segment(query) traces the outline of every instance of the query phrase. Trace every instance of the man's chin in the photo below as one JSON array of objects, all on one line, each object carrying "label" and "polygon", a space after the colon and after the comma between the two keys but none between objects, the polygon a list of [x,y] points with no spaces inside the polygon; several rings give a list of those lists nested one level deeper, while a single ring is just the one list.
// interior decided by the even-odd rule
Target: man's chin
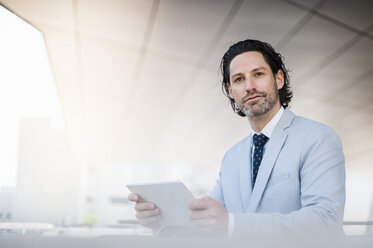
[{"label": "man's chin", "polygon": [[260,108],[256,108],[254,107],[250,109],[244,109],[242,112],[248,117],[259,117],[267,113],[268,111],[267,109],[262,107]]}]

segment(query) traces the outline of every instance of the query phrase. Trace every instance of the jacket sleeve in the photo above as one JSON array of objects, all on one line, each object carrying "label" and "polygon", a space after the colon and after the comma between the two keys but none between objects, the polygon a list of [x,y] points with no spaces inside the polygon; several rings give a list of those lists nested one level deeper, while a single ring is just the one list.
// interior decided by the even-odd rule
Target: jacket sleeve
[{"label": "jacket sleeve", "polygon": [[[210,192],[210,197],[211,197],[216,200],[220,202],[225,206],[224,198],[222,189],[221,180],[221,170],[219,173],[219,176],[213,189],[211,193]],[[224,164],[224,160],[226,159],[227,154],[226,154],[223,159],[222,164]]]}]

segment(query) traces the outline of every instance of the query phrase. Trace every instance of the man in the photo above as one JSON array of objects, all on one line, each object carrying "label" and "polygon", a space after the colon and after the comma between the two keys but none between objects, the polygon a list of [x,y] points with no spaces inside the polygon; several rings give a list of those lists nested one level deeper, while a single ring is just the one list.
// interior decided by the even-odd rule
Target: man
[{"label": "man", "polygon": [[[289,77],[281,56],[267,43],[255,40],[245,40],[232,45],[222,58],[221,67],[223,78],[222,84],[223,90],[229,99],[233,109],[238,115],[248,117],[251,129],[251,134],[233,146],[224,157],[217,182],[210,196],[190,202],[191,218],[202,232],[228,235],[279,235],[283,234],[318,235],[343,234],[342,223],[345,200],[345,178],[344,157],[341,143],[337,134],[327,126],[295,115],[287,108],[292,96],[289,85]],[[142,201],[139,195],[131,194],[128,199],[136,202],[137,217],[140,223],[151,228],[159,228],[160,210],[152,203]]]}]

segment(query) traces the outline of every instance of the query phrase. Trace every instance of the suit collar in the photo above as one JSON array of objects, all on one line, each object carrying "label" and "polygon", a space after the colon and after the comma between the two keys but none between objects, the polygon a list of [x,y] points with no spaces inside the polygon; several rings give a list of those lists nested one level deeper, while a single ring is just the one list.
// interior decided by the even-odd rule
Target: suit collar
[{"label": "suit collar", "polygon": [[[272,171],[277,158],[283,146],[288,135],[285,130],[290,126],[293,120],[295,115],[290,110],[286,109],[282,116],[275,128],[271,138],[268,142],[266,148],[260,167],[257,178],[251,197],[249,204],[247,208],[248,212],[255,212],[259,204],[263,194],[269,178]],[[250,162],[251,164],[251,157]]]},{"label": "suit collar", "polygon": [[284,130],[290,126],[295,116],[295,115],[292,111],[287,108],[286,108],[284,112],[275,129],[279,129]]}]

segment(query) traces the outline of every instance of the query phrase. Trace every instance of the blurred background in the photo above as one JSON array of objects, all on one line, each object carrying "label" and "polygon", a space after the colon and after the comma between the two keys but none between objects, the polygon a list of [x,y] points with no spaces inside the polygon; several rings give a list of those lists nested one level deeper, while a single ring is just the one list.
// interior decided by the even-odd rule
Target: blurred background
[{"label": "blurred background", "polygon": [[297,114],[330,125],[341,137],[346,158],[347,182],[347,199],[344,218],[346,233],[352,235],[372,234],[373,204],[373,2],[368,0],[200,0],[47,0],[0,0],[0,231],[32,224],[29,229],[63,227],[90,227],[101,228],[128,227],[130,232],[142,232],[135,224],[133,206],[127,199],[127,184],[132,183],[180,180],[198,197],[209,193],[215,183],[223,156],[230,147],[250,133],[248,121],[234,114],[221,90],[219,66],[222,55],[235,42],[249,38],[267,41],[285,57],[285,63],[290,70],[291,84],[294,94],[290,109]]}]

